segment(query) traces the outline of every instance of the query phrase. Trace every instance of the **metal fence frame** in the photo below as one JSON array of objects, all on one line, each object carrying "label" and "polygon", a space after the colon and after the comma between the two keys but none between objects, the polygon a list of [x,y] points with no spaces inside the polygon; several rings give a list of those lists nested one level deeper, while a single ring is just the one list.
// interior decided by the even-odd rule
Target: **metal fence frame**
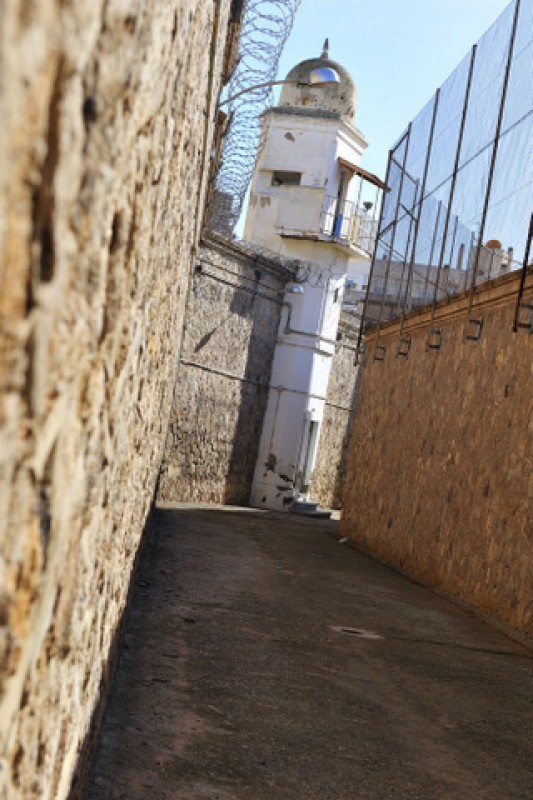
[{"label": "metal fence frame", "polygon": [[[527,25],[528,14],[532,14],[533,0],[513,0],[485,36],[511,25],[504,56],[505,67],[496,74],[495,83],[500,83],[498,94],[479,98],[483,91],[472,101],[471,92],[479,46],[485,44],[482,39],[471,50],[469,55],[449,77],[451,82],[456,74],[465,79],[464,91],[461,95],[460,111],[457,115],[458,127],[456,140],[453,131],[440,142],[453,165],[439,185],[428,192],[427,182],[432,159],[437,118],[445,84],[435,94],[416,120],[425,113],[430,119],[424,161],[416,176],[409,173],[408,161],[413,125],[412,121],[390,151],[385,182],[390,189],[390,196],[383,198],[377,236],[367,288],[358,345],[358,354],[362,352],[364,328],[370,324],[378,325],[374,341],[373,360],[384,361],[386,350],[380,339],[382,324],[391,319],[400,319],[400,328],[396,356],[408,357],[411,341],[404,336],[404,319],[412,307],[412,289],[422,217],[430,203],[436,203],[436,192],[443,186],[448,193],[445,202],[439,200],[436,208],[425,277],[426,291],[433,282],[430,319],[426,344],[427,350],[439,350],[442,342],[442,331],[434,326],[436,306],[441,296],[455,293],[444,288],[442,278],[446,265],[446,251],[450,248],[450,263],[455,252],[456,237],[460,227],[463,240],[457,255],[461,270],[467,229],[453,212],[459,173],[473,162],[484,153],[490,156],[479,219],[471,233],[463,289],[469,289],[468,304],[464,330],[464,341],[479,341],[484,320],[475,311],[476,291],[480,283],[480,260],[482,252],[488,248],[483,243],[502,135],[520,124],[531,125],[532,107],[527,108],[518,120],[506,130],[502,131],[518,29]],[[492,108],[494,101],[499,105],[493,128],[482,134],[491,136],[486,143],[468,156],[468,160],[461,163],[465,130],[472,102],[475,123],[476,103]],[[531,327],[531,322],[524,321],[521,309],[532,311],[533,305],[524,301],[525,280],[530,258],[533,224],[532,214],[522,262],[517,264],[522,271],[513,330]],[[391,298],[386,316],[387,292],[393,259],[401,269],[396,308],[391,310]],[[378,280],[383,280],[378,319],[373,319],[369,311],[369,299]],[[378,273],[376,266],[385,264],[384,276]],[[401,245],[395,240],[402,225]],[[387,254],[385,258],[379,258],[380,247]],[[436,276],[430,282],[430,275],[436,266]],[[404,195],[409,197],[409,203],[402,202]],[[470,137],[476,129],[471,124]],[[449,141],[454,149],[446,148]],[[531,46],[529,39],[524,49]]]}]

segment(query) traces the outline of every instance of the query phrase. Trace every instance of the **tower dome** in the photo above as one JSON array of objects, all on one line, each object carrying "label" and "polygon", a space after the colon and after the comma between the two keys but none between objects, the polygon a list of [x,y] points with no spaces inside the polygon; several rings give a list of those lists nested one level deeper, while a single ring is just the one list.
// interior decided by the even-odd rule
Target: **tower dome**
[{"label": "tower dome", "polygon": [[[349,73],[343,66],[329,58],[329,42],[326,38],[321,57],[304,60],[291,69],[285,79],[292,82],[283,86],[278,104],[279,108],[300,108],[308,110],[316,110],[332,112],[350,120],[354,120],[356,105],[356,92],[355,85]],[[329,68],[335,70],[340,79],[340,83],[322,86],[309,86],[311,72],[321,68]]]}]

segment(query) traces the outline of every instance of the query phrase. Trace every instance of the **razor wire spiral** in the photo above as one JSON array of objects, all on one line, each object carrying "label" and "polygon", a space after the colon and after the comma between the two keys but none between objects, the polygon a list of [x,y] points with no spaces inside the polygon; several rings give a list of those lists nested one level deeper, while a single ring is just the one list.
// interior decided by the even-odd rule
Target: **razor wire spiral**
[{"label": "razor wire spiral", "polygon": [[[240,215],[248,186],[250,182],[258,154],[263,143],[261,114],[272,102],[272,86],[252,90],[232,101],[228,108],[229,124],[225,134],[220,167],[217,177],[216,186],[207,215],[208,227],[226,233],[232,231]],[[240,42],[238,63],[227,88],[227,96],[231,96],[256,85],[275,80],[282,50],[291,31],[295,15],[301,0],[247,0]]]}]

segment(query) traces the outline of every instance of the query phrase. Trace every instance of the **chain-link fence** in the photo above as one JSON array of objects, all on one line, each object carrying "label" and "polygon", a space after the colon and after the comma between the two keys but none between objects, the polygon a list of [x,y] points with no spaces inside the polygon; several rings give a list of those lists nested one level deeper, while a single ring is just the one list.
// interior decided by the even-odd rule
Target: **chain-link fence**
[{"label": "chain-link fence", "polygon": [[533,0],[514,0],[473,48],[410,125],[390,151],[386,182],[388,189],[384,196],[376,246],[365,301],[364,326],[401,318],[415,306],[436,302],[467,289],[470,293],[466,329],[466,338],[476,338],[481,325],[474,312],[476,287],[482,282],[511,270],[527,268],[531,246],[533,110],[532,66],[533,62]]}]

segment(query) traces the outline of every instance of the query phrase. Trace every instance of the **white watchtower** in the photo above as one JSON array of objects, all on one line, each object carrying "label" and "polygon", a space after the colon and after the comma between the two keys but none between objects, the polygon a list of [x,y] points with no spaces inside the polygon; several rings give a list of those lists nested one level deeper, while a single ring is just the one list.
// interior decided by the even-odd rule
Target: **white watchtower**
[{"label": "white watchtower", "polygon": [[[289,72],[278,103],[263,114],[263,144],[253,176],[244,236],[253,245],[306,263],[297,282],[287,288],[274,360],[268,401],[251,499],[254,506],[278,509],[288,508],[295,497],[309,497],[311,476],[317,449],[348,264],[352,260],[369,261],[375,235],[376,219],[368,211],[378,203],[362,202],[363,194],[368,198],[368,182],[376,195],[384,184],[358,166],[367,143],[362,133],[354,127],[356,96],[354,83],[346,69],[329,58],[327,39],[321,57],[302,61]],[[333,69],[339,78],[338,84],[312,85],[311,73],[324,68]]]}]

